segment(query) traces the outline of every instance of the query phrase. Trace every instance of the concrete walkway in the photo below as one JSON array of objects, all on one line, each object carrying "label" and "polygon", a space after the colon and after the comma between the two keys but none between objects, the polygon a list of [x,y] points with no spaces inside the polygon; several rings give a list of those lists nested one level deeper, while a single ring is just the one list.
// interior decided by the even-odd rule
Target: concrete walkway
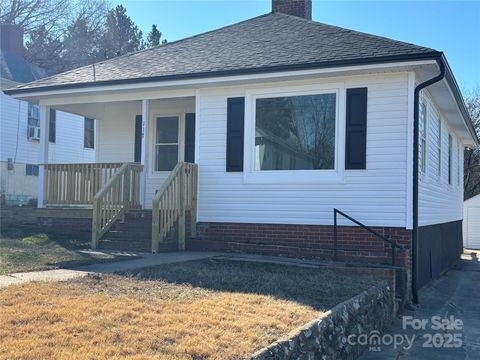
[{"label": "concrete walkway", "polygon": [[12,285],[16,285],[32,281],[61,281],[68,280],[85,276],[91,273],[108,273],[119,272],[166,264],[195,260],[205,259],[215,256],[224,255],[223,253],[207,252],[173,252],[171,253],[163,253],[157,254],[143,253],[135,254],[142,257],[131,260],[126,260],[115,262],[94,264],[81,266],[71,269],[59,269],[42,271],[15,273],[0,276],[0,287]]},{"label": "concrete walkway", "polygon": [[[396,320],[385,334],[411,339],[414,337],[413,346],[405,348],[406,342],[395,349],[393,345],[388,346],[380,345],[380,350],[374,346],[366,350],[360,358],[362,360],[408,360],[412,359],[441,360],[480,359],[480,263],[478,257],[474,254],[463,256],[461,261],[457,268],[448,272],[425,289],[419,293],[420,304],[414,312],[403,314],[403,318]],[[444,330],[432,328],[435,324],[432,320],[433,315],[443,318],[456,319],[456,323],[451,322],[452,328]],[[414,329],[409,321],[404,329],[403,324],[410,319],[428,320],[423,329]]]}]

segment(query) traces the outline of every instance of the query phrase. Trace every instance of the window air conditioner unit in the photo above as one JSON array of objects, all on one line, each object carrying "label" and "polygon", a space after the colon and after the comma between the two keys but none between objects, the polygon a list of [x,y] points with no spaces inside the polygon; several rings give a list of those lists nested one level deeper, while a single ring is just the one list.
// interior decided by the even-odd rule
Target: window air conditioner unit
[{"label": "window air conditioner unit", "polygon": [[28,128],[28,139],[31,140],[35,140],[39,141],[40,139],[40,127],[36,126],[29,125]]}]

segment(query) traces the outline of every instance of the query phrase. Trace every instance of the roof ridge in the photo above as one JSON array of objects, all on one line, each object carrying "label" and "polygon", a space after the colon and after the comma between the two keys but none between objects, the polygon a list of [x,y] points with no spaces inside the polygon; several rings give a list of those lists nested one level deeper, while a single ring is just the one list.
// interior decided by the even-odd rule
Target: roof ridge
[{"label": "roof ridge", "polygon": [[350,33],[363,35],[375,39],[379,39],[386,40],[390,42],[394,42],[399,43],[406,45],[418,47],[425,49],[432,50],[436,52],[441,53],[438,50],[428,47],[407,42],[400,40],[390,38],[385,36],[373,34],[361,31],[350,29],[335,25],[329,24],[323,22],[317,21],[312,19],[312,20],[280,12],[273,12],[272,10],[271,14],[277,14],[281,16],[289,17],[300,21],[307,22],[313,24],[317,26],[324,26]]},{"label": "roof ridge", "polygon": [[[162,45],[136,51],[49,76],[17,87],[19,89],[40,87],[44,84],[59,82],[68,83],[89,83],[93,85],[110,78],[115,79],[125,78],[134,79],[148,78],[161,73],[153,68],[147,69],[143,67],[141,71],[130,75],[118,73],[112,76],[104,75],[116,68],[122,68],[137,61],[148,63],[156,63],[162,68],[161,64],[153,59],[166,59],[173,68],[163,71],[163,75],[178,72],[174,53],[190,46],[194,46],[200,55],[209,52],[209,48],[198,49],[204,39],[208,41],[212,39],[236,36],[241,38],[240,33],[249,29],[266,29],[267,34],[273,37],[280,32],[285,31],[295,34],[295,27],[307,32],[305,36],[297,34],[294,41],[301,43],[303,38],[308,38],[308,32],[317,33],[321,41],[325,41],[325,36],[332,36],[332,40],[339,39],[344,42],[339,44],[347,48],[351,42],[349,38],[358,43],[365,41],[364,45],[354,45],[358,52],[354,55],[350,54],[352,58],[368,58],[372,56],[378,58],[389,55],[389,51],[395,54],[403,53],[413,55],[422,53],[426,55],[437,55],[441,53],[433,49],[377,35],[362,32],[274,11],[201,33],[190,36]],[[316,56],[314,43],[310,38],[309,42],[313,50],[305,49],[306,54],[303,59],[298,55],[295,60],[297,64],[322,62],[321,56]],[[266,54],[263,58],[257,57],[258,67],[265,67],[281,63],[278,59],[272,60]],[[212,71],[207,65],[206,69],[201,69],[193,72]],[[252,41],[251,46],[253,50],[260,45]],[[228,46],[228,42],[220,42],[223,47]],[[378,54],[375,47],[381,48]],[[246,43],[240,39],[235,42]],[[240,69],[242,64],[236,64]],[[338,45],[335,50],[339,52]],[[189,73],[188,69],[182,69]]]}]

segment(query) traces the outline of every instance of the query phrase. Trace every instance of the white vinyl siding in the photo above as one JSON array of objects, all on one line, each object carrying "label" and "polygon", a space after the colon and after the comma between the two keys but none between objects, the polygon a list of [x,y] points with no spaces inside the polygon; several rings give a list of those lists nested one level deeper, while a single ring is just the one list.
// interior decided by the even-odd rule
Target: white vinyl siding
[{"label": "white vinyl siding", "polygon": [[119,102],[117,103],[109,103],[105,105],[102,118],[97,119],[96,124],[96,162],[134,162],[135,122],[135,116],[141,114],[141,102]]},{"label": "white vinyl siding", "polygon": [[[30,199],[37,197],[38,185],[38,176],[34,175],[39,162],[40,145],[38,141],[30,141],[27,136],[28,122],[28,110],[29,106],[27,102],[17,100],[0,92],[0,99],[0,192],[4,192],[6,201],[15,204],[27,204]],[[95,151],[83,148],[83,117],[60,111],[56,111],[56,120],[55,143],[49,142],[49,163],[83,163],[95,161]],[[8,159],[15,163],[13,169],[8,169]]]},{"label": "white vinyl siding", "polygon": [[[135,116],[142,114],[141,101],[132,101],[130,102],[123,102],[107,103],[103,113],[103,117],[96,121],[97,131],[96,151],[97,155],[96,162],[134,162],[135,126]],[[146,207],[151,208],[153,196],[160,188],[169,175],[169,171],[164,171],[158,172],[154,170],[155,128],[155,118],[161,116],[179,116],[180,125],[179,134],[179,159],[183,159],[183,150],[184,146],[183,139],[183,126],[185,117],[185,113],[195,113],[195,101],[192,97],[187,99],[178,99],[152,100],[149,102],[150,126],[148,130],[150,147],[149,152],[149,166],[143,171],[147,171],[146,196]]]},{"label": "white vinyl siding", "polygon": [[[39,156],[40,146],[38,141],[30,141],[27,139],[28,117],[28,102],[20,101],[1,93],[0,120],[1,124],[0,141],[0,161],[7,161],[9,157],[13,159],[18,163],[27,164],[38,164]],[[61,111],[56,111],[56,132],[55,143],[49,143],[49,162],[56,163],[91,162],[95,161],[95,151],[88,149],[83,149],[83,117]]]},{"label": "white vinyl siding", "polygon": [[[398,74],[365,76],[283,83],[261,84],[262,89],[269,86],[273,89],[284,86],[326,86],[333,82],[341,82],[345,87],[368,87],[367,132],[367,170],[357,171],[345,170],[341,180],[335,183],[285,184],[257,184],[244,182],[244,173],[229,173],[225,171],[226,151],[226,129],[227,97],[244,96],[256,86],[230,87],[202,89],[197,92],[197,126],[199,177],[199,207],[198,220],[208,222],[290,223],[303,224],[333,224],[333,207],[338,208],[369,225],[406,227],[407,195],[408,121],[409,82],[407,73]],[[341,123],[345,121],[344,113],[340,118]],[[344,162],[343,156],[339,163]]]},{"label": "white vinyl siding", "polygon": [[[419,226],[430,225],[460,220],[462,219],[463,188],[463,176],[461,176],[463,169],[463,151],[460,151],[462,145],[455,133],[448,125],[443,115],[439,112],[428,91],[422,90],[423,96],[427,105],[428,123],[427,131],[426,176],[420,176],[419,191]],[[451,136],[451,145],[452,153],[449,158],[449,136]],[[449,185],[449,168],[451,172],[451,182]]]},{"label": "white vinyl siding", "polygon": [[480,250],[480,195],[477,195],[465,201],[463,205],[463,212],[464,216],[463,227],[463,241],[464,247],[471,249],[476,249]]}]

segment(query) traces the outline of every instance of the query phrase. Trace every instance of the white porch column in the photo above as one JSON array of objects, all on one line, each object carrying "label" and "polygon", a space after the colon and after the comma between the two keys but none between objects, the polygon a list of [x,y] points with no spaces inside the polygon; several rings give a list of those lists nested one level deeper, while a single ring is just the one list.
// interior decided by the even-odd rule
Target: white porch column
[{"label": "white porch column", "polygon": [[142,100],[142,122],[141,155],[141,163],[143,166],[143,170],[141,174],[140,191],[140,199],[143,210],[148,206],[147,202],[146,194],[146,190],[147,174],[149,170],[149,130],[150,126],[149,125],[150,121],[149,116],[149,100]]},{"label": "white porch column", "polygon": [[44,195],[46,186],[45,179],[45,170],[43,165],[48,163],[49,132],[49,118],[50,108],[44,105],[40,105],[39,109],[40,117],[40,144],[39,161],[38,159],[39,166],[38,189],[38,208],[44,208]]}]

